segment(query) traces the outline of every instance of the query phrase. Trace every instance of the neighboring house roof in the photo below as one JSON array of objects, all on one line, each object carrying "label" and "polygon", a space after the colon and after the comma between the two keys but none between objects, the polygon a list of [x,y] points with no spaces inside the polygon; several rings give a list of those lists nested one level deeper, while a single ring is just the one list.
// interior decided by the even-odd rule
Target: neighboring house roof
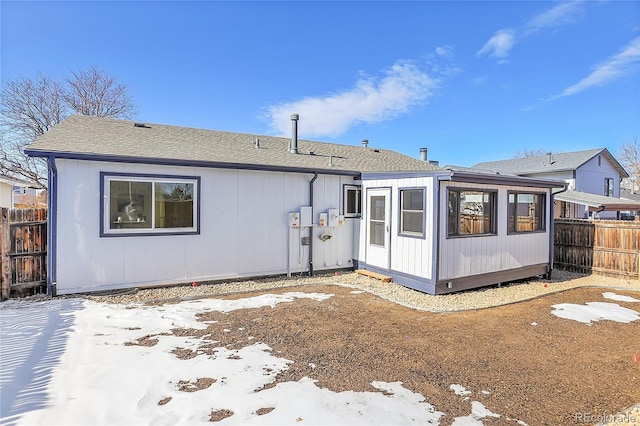
[{"label": "neighboring house roof", "polygon": [[575,170],[593,158],[598,155],[604,155],[620,173],[620,177],[624,178],[629,176],[627,172],[606,148],[599,148],[597,149],[544,155],[496,161],[482,162],[472,166],[472,168],[483,169],[501,173],[520,175],[525,175],[565,171]]},{"label": "neighboring house roof", "polygon": [[630,190],[626,189],[621,189],[620,198],[622,198],[635,201],[640,202],[640,193],[636,192],[631,192]]},{"label": "neighboring house roof", "polygon": [[[547,178],[510,175],[475,169],[464,167],[453,166],[447,165],[437,172],[440,181],[448,180],[455,182],[473,183],[493,185],[508,185],[529,187],[536,188],[566,188],[568,184],[564,181]],[[362,173],[361,180],[377,179],[400,178],[405,178],[425,176],[425,172],[379,172],[375,173]],[[428,174],[434,174],[433,172]]]},{"label": "neighboring house roof", "polygon": [[[33,156],[48,156],[105,161],[120,161],[199,166],[221,166],[262,170],[289,169],[309,172],[338,173],[346,171],[351,173],[397,171],[433,171],[441,169],[424,161],[404,155],[394,151],[367,147],[318,142],[298,139],[299,154],[290,153],[288,149],[291,139],[287,138],[210,130],[155,124],[140,125],[131,121],[83,116],[71,116],[29,145],[24,152]],[[257,138],[259,142],[258,148],[254,147]]]},{"label": "neighboring house roof", "polygon": [[8,184],[14,186],[24,187],[28,187],[30,184],[24,181],[15,178],[0,174],[0,183],[3,183]]},{"label": "neighboring house roof", "polygon": [[558,193],[553,197],[557,200],[584,205],[597,210],[604,211],[638,210],[640,209],[640,201],[634,201],[629,199],[609,197],[593,194],[570,190]]}]

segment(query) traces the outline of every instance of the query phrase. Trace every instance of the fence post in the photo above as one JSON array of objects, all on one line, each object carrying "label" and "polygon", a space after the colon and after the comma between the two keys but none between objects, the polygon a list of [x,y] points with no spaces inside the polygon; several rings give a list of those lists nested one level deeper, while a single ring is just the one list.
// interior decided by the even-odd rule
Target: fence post
[{"label": "fence post", "polygon": [[10,212],[8,208],[2,208],[0,221],[1,239],[0,245],[1,267],[1,284],[0,301],[3,301],[9,298],[10,294],[10,276],[11,270],[9,252],[10,254],[11,246],[9,218]]}]

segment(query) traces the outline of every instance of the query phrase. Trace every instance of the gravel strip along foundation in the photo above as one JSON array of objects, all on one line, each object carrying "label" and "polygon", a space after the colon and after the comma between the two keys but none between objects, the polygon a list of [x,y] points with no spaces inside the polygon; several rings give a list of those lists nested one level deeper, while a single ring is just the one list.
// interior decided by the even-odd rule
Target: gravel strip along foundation
[{"label": "gravel strip along foundation", "polygon": [[241,281],[208,283],[187,284],[165,287],[124,291],[103,295],[88,294],[83,296],[90,300],[112,303],[137,303],[182,300],[239,293],[309,285],[328,284],[344,285],[354,287],[407,307],[434,312],[451,312],[486,308],[514,303],[532,299],[548,294],[580,287],[596,287],[617,288],[629,290],[640,290],[640,280],[620,279],[594,275],[585,275],[557,270],[553,272],[551,281],[539,278],[445,295],[433,296],[407,288],[395,283],[387,283],[352,272],[318,275],[311,277],[293,276]]}]

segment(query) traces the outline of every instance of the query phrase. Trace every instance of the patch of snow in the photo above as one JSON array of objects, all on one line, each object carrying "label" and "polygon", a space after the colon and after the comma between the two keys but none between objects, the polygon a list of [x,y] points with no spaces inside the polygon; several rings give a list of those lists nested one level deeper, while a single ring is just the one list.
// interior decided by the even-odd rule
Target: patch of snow
[{"label": "patch of snow", "polygon": [[464,386],[457,384],[452,384],[448,387],[456,393],[454,394],[461,396],[465,396],[471,394],[472,392],[467,390]]},{"label": "patch of snow", "polygon": [[562,318],[575,320],[586,324],[591,325],[593,321],[606,320],[610,320],[623,323],[628,323],[640,319],[640,314],[633,310],[620,306],[617,304],[605,302],[589,302],[585,305],[581,305],[566,303],[551,305],[555,309],[551,313],[554,315]]},{"label": "patch of snow", "polygon": [[531,324],[532,326],[536,326],[539,325],[535,322],[532,322]]},{"label": "patch of snow", "polygon": [[[306,377],[297,382],[286,382],[264,389],[292,362],[277,356],[265,343],[256,343],[234,350],[219,346],[212,355],[201,353],[189,359],[179,359],[175,349],[198,351],[201,344],[213,341],[219,336],[208,334],[201,339],[170,334],[174,328],[206,328],[196,318],[199,313],[216,310],[221,312],[269,306],[302,298],[325,300],[332,295],[289,293],[284,295],[233,300],[203,299],[162,306],[128,305],[112,305],[77,299],[65,299],[22,304],[4,302],[1,306],[0,321],[2,335],[0,377],[2,388],[1,424],[13,425],[34,424],[120,424],[139,425],[210,424],[211,411],[228,410],[234,413],[227,421],[236,424],[391,424],[438,424],[444,414],[427,402],[424,396],[404,388],[401,383],[372,382],[373,387],[384,392],[335,392],[318,387],[313,379]],[[152,347],[136,344],[145,336],[157,341]],[[270,412],[260,416],[255,413],[270,408]]]},{"label": "patch of snow", "polygon": [[361,290],[353,290],[355,291],[351,291],[350,294],[361,294],[365,292]]},{"label": "patch of snow", "polygon": [[497,414],[492,412],[488,409],[481,403],[477,401],[473,401],[472,404],[472,415],[476,416],[477,418],[494,417],[499,417],[501,416]]},{"label": "patch of snow", "polygon": [[489,417],[500,417],[500,415],[494,413],[487,409],[483,404],[478,401],[472,401],[471,414],[467,416],[461,417],[456,417],[453,422],[451,426],[482,426],[483,424],[482,419]]},{"label": "patch of snow", "polygon": [[454,426],[483,426],[483,422],[479,419],[478,419],[471,415],[467,416],[461,417],[456,417],[451,425]]},{"label": "patch of snow", "polygon": [[603,297],[607,299],[626,302],[640,302],[640,300],[629,296],[621,295],[611,292],[606,292],[602,293]]}]

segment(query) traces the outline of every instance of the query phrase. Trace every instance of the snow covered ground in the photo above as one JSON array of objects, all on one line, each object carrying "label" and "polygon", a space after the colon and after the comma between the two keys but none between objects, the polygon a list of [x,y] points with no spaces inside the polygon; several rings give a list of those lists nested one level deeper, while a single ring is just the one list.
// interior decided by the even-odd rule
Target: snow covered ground
[{"label": "snow covered ground", "polygon": [[[292,292],[278,295],[270,294],[233,300],[205,299],[158,306],[104,304],[81,299],[57,299],[41,302],[8,301],[0,305],[1,358],[0,383],[0,424],[13,425],[51,424],[70,425],[89,424],[98,425],[141,424],[168,425],[210,423],[213,414],[226,417],[220,424],[438,424],[444,413],[429,403],[428,397],[410,391],[399,383],[372,382],[373,386],[383,392],[335,392],[320,388],[310,378],[284,383],[255,392],[272,381],[291,361],[278,357],[267,345],[248,339],[245,346],[238,350],[219,349],[214,355],[201,354],[190,359],[178,359],[172,351],[177,347],[195,351],[204,343],[216,343],[213,335],[196,338],[172,335],[173,328],[205,329],[206,325],[196,319],[198,313],[215,310],[223,312],[289,303],[301,298],[310,298],[321,301],[331,298],[331,294]],[[501,416],[477,401],[470,401],[470,392],[461,385],[451,384],[452,395],[471,408],[468,416],[455,418],[454,425],[482,425],[482,419]],[[609,319],[631,321],[639,319],[638,315],[616,309],[614,303],[601,303],[595,307],[587,303],[588,320]],[[552,314],[585,322],[585,307],[556,306]],[[138,345],[139,339],[148,335],[158,336],[158,343],[153,346]],[[508,419],[521,426],[525,423],[516,419]]]},{"label": "snow covered ground", "polygon": [[[553,305],[553,314],[559,317],[578,321],[591,326],[594,321],[605,320],[610,320],[618,322],[627,323],[640,319],[640,314],[634,310],[617,305],[619,304],[604,302],[589,302],[584,305],[571,304],[567,303]],[[606,299],[629,302],[640,302],[639,300],[629,296],[620,295],[610,292],[606,292],[602,295]]]}]

